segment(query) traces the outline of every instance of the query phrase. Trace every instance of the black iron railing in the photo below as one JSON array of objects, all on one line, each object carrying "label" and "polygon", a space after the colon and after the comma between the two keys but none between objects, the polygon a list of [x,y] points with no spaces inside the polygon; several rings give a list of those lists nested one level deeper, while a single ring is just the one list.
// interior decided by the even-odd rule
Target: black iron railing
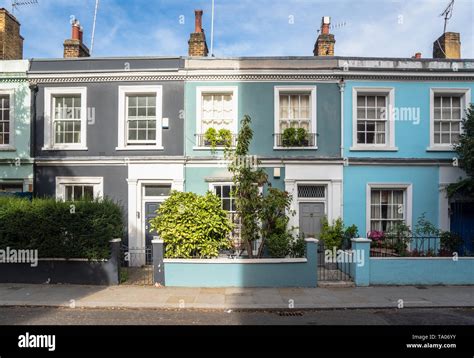
[{"label": "black iron railing", "polygon": [[[205,134],[196,134],[196,145],[199,147],[211,147],[212,143],[207,139]],[[233,147],[236,146],[237,139],[237,135],[236,134],[232,134],[229,139],[229,142],[227,143],[224,141],[220,141],[216,143],[216,147],[224,147],[229,146]]]},{"label": "black iron railing", "polygon": [[278,133],[274,134],[276,141],[276,146],[279,147],[286,147],[290,148],[297,147],[314,147],[316,142],[316,138],[317,134],[315,133],[307,133],[305,137],[303,139],[287,138],[281,133]]}]

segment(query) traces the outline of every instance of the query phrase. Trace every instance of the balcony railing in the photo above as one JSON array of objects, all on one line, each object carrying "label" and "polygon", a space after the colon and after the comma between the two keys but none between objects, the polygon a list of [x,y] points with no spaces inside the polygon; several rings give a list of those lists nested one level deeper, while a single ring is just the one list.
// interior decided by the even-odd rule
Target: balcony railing
[{"label": "balcony railing", "polygon": [[279,147],[286,147],[290,148],[299,147],[315,147],[316,139],[316,133],[307,133],[304,139],[300,140],[290,140],[284,137],[282,133],[277,133],[275,134],[274,134],[276,141],[276,146]]},{"label": "balcony railing", "polygon": [[[211,147],[211,143],[206,139],[206,135],[204,134],[196,134],[196,143],[198,147]],[[230,146],[232,147],[236,146],[237,138],[237,134],[232,134],[230,140]],[[225,147],[227,143],[222,142],[218,142],[216,146],[217,147]]]}]

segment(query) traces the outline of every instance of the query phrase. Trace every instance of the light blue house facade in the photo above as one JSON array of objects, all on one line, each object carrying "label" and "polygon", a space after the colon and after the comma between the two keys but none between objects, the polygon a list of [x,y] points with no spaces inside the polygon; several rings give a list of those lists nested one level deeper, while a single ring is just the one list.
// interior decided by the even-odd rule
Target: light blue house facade
[{"label": "light blue house facade", "polygon": [[401,221],[412,227],[422,214],[440,229],[450,230],[450,203],[445,190],[447,185],[457,181],[465,174],[458,168],[453,146],[462,130],[461,122],[466,108],[472,101],[472,92],[474,88],[474,60],[340,58],[339,67],[345,70],[345,80],[342,117],[343,129],[344,184],[343,217],[346,224],[357,224],[360,234],[364,235],[370,231],[387,231],[396,221]]},{"label": "light blue house facade", "polygon": [[[209,128],[230,130],[234,145],[243,115],[250,115],[254,134],[250,154],[256,156],[267,173],[272,186],[289,192],[293,199],[292,208],[295,214],[289,223],[308,236],[319,234],[321,217],[326,216],[331,220],[342,216],[342,184],[343,164],[341,156],[341,96],[339,78],[329,70],[337,63],[333,59],[302,58],[245,58],[227,59],[205,58],[187,58],[185,66],[186,74],[185,91],[185,153],[186,157],[185,176],[185,190],[200,193],[210,190],[222,198],[223,207],[232,213],[235,209],[230,193],[232,189],[232,176],[228,171],[222,150],[211,151],[205,135]],[[305,137],[299,143],[285,143],[284,131],[288,127],[304,128]]]}]

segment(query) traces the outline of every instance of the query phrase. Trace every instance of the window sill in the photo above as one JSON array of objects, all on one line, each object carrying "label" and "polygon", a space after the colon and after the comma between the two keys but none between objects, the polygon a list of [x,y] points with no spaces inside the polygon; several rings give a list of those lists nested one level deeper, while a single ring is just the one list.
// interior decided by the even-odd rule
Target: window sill
[{"label": "window sill", "polygon": [[431,147],[427,147],[426,150],[428,152],[455,152],[455,150],[451,147],[443,147],[429,146]]},{"label": "window sill", "polygon": [[115,150],[118,151],[142,151],[146,150],[151,151],[151,150],[155,151],[160,150],[164,150],[164,147],[162,146],[145,146],[141,145],[143,146],[134,146],[120,147],[116,147]]},{"label": "window sill", "polygon": [[349,148],[350,151],[374,151],[385,152],[383,151],[395,152],[399,150],[398,147],[381,147],[369,146],[365,147],[359,146],[354,147],[354,146]]},{"label": "window sill", "polygon": [[274,150],[284,151],[289,150],[317,150],[318,148],[317,146],[313,146],[297,147],[282,147],[274,146],[273,149]]},{"label": "window sill", "polygon": [[45,146],[40,149],[43,151],[87,151],[88,149],[88,147],[56,147],[58,146],[50,147],[45,147]]},{"label": "window sill", "polygon": [[13,146],[9,145],[0,145],[0,151],[5,152],[15,152],[16,150],[17,149]]}]

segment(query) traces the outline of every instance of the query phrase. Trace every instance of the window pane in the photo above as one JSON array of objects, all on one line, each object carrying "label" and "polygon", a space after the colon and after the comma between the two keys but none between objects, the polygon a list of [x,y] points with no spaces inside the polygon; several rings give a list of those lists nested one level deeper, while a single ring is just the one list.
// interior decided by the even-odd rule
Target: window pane
[{"label": "window pane", "polygon": [[449,97],[442,97],[442,105],[443,109],[445,107],[451,107],[451,98]]},{"label": "window pane", "polygon": [[140,107],[146,107],[146,97],[142,96],[138,96],[140,97],[137,97],[137,105]]},{"label": "window pane", "polygon": [[366,103],[365,105],[365,96],[357,96],[357,106],[360,107],[365,107]]},{"label": "window pane", "polygon": [[227,185],[225,186],[223,186],[223,197],[227,198],[231,197],[230,196],[231,187]]},{"label": "window pane", "polygon": [[135,96],[128,96],[129,103],[129,107],[136,107],[137,105],[137,97]]},{"label": "window pane", "polygon": [[363,144],[365,144],[366,143],[365,138],[365,133],[357,133],[357,142]]},{"label": "window pane", "polygon": [[367,96],[367,107],[375,107],[375,96]]},{"label": "window pane", "polygon": [[376,119],[376,109],[374,108],[367,108],[367,118],[370,119]]},{"label": "window pane", "polygon": [[92,200],[94,197],[93,190],[93,186],[84,186],[83,189],[83,198],[85,199]]},{"label": "window pane", "polygon": [[65,200],[68,201],[72,201],[73,199],[73,187],[71,186],[66,186],[65,189]]},{"label": "window pane", "polygon": [[441,97],[439,96],[435,96],[434,99],[434,106],[436,107],[440,107],[441,105]]},{"label": "window pane", "polygon": [[434,119],[441,119],[441,109],[439,108],[435,108],[434,111]]},{"label": "window pane", "polygon": [[366,117],[365,112],[365,108],[358,108],[357,111],[357,118],[360,119],[365,119]]},{"label": "window pane", "polygon": [[366,143],[369,144],[374,144],[375,142],[375,137],[374,133],[367,133],[366,138]]},{"label": "window pane", "polygon": [[449,108],[444,108],[443,106],[442,113],[442,119],[447,119],[447,120],[451,119],[451,109]]},{"label": "window pane", "polygon": [[165,184],[163,185],[149,185],[145,186],[145,196],[169,196],[171,191],[171,185]]},{"label": "window pane", "polygon": [[221,197],[222,195],[222,187],[220,186],[216,186],[215,188],[215,192],[218,197]]}]

